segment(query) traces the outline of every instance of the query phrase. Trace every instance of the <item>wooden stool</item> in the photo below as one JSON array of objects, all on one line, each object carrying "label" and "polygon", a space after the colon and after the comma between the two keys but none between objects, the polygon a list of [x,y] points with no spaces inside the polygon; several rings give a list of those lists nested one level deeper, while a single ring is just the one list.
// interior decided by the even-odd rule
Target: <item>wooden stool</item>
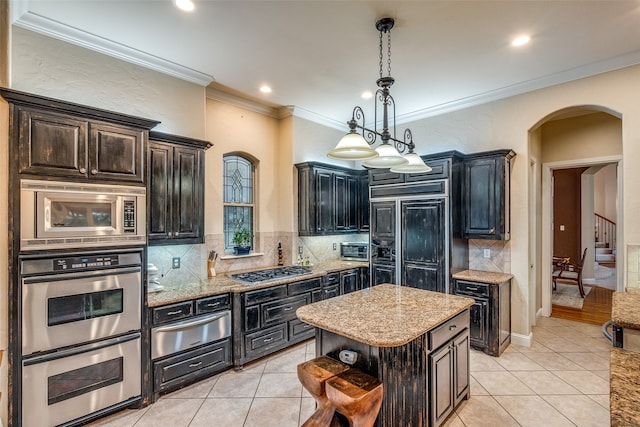
[{"label": "wooden stool", "polygon": [[349,367],[336,360],[326,356],[321,356],[314,359],[302,363],[297,366],[297,371],[298,377],[304,388],[313,396],[316,401],[318,406],[316,411],[303,425],[303,427],[328,427],[332,425],[332,421],[335,413],[335,408],[327,398],[325,390],[325,385],[326,381],[338,374],[347,371]]},{"label": "wooden stool", "polygon": [[356,369],[350,369],[326,381],[326,393],[328,398],[334,407],[341,413],[347,417],[350,427],[370,427],[374,425],[376,419],[381,406],[383,394],[383,388],[382,384],[378,379],[371,376]]}]

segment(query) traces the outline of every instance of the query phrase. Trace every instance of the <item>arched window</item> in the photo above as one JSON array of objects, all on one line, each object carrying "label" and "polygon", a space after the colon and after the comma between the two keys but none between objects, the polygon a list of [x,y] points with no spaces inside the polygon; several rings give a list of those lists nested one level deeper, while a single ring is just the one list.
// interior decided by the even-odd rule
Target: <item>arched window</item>
[{"label": "arched window", "polygon": [[[255,209],[254,198],[255,189],[254,170],[254,164],[250,159],[236,154],[231,154],[223,156],[223,186],[224,232],[225,252],[233,251],[235,245],[233,241],[234,234],[238,231],[245,229],[253,236],[254,232],[254,213]],[[253,238],[250,245],[253,246]]]}]

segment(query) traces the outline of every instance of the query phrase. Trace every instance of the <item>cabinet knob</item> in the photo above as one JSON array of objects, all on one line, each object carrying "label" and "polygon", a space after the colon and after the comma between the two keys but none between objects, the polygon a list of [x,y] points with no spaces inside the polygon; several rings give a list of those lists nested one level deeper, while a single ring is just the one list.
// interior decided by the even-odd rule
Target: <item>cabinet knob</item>
[{"label": "cabinet knob", "polygon": [[81,174],[85,174],[86,172],[86,168],[82,167],[80,169],[79,167],[79,171]]},{"label": "cabinet knob", "polygon": [[179,232],[174,232],[173,235],[175,237],[177,237],[179,234]]},{"label": "cabinet knob", "polygon": [[490,231],[491,233],[495,233],[496,229],[495,231],[495,228],[491,228]]},{"label": "cabinet knob", "polygon": [[99,172],[95,169],[92,169],[91,172],[91,174],[95,175],[96,174]]}]

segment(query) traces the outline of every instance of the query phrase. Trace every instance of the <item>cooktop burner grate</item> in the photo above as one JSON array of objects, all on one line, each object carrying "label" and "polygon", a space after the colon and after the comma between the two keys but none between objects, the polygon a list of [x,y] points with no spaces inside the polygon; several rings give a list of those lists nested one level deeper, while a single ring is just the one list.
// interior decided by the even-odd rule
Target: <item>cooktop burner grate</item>
[{"label": "cooktop burner grate", "polygon": [[242,273],[231,274],[229,277],[237,281],[247,284],[258,284],[290,277],[294,277],[302,275],[308,274],[312,271],[309,267],[299,266],[289,266],[287,267],[279,267]]}]

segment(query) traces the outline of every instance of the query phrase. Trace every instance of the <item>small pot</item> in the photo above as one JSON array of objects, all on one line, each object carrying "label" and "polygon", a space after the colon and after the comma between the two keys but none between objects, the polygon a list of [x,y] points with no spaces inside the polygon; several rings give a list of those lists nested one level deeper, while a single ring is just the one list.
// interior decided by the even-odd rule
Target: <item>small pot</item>
[{"label": "small pot", "polygon": [[234,248],[236,256],[237,255],[247,255],[250,253],[251,247],[252,246],[235,246]]}]

